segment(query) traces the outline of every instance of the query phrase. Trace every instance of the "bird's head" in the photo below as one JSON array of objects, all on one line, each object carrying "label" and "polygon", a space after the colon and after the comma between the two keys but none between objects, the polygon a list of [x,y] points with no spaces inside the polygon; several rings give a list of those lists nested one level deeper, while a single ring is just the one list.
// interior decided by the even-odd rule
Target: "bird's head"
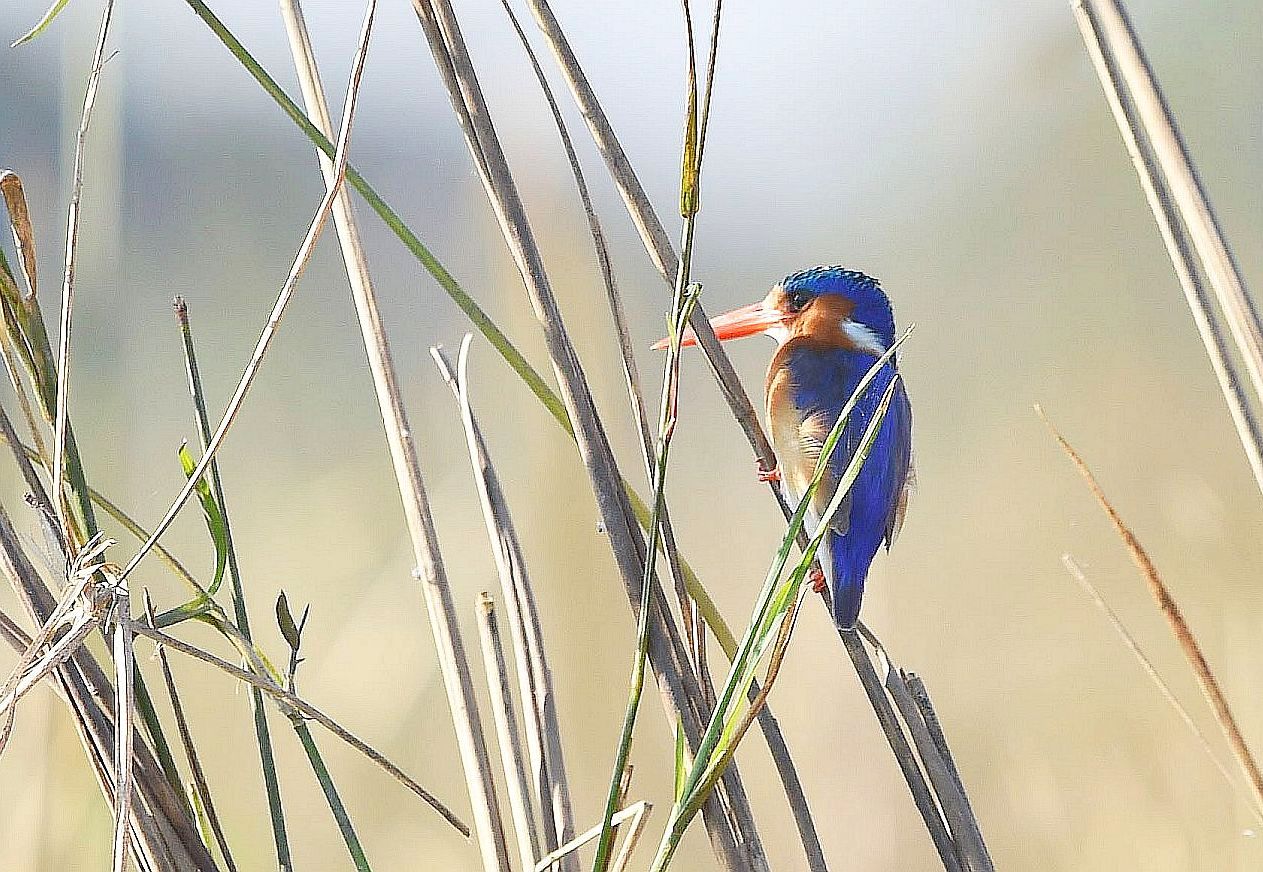
[{"label": "bird's head", "polygon": [[[791,339],[801,338],[813,344],[859,351],[879,356],[893,344],[895,328],[891,304],[877,281],[864,273],[835,266],[820,266],[793,273],[774,286],[764,299],[711,319],[712,328],[720,341],[764,333],[783,344]],[[696,334],[689,328],[681,339],[681,346],[696,345]],[[668,346],[665,339],[653,346],[659,350]]]}]

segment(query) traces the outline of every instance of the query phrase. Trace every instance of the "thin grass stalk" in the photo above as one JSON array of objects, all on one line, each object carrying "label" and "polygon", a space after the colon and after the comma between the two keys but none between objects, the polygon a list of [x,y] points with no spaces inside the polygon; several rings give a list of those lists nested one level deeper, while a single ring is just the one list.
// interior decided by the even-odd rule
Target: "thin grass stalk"
[{"label": "thin grass stalk", "polygon": [[[1062,554],[1062,561],[1067,571],[1094,603],[1165,700],[1175,711],[1231,790],[1243,803],[1259,822],[1263,824],[1263,811],[1255,804],[1254,797],[1243,790],[1239,780],[1235,778],[1212,747],[1208,738],[1179,699],[1135,638],[1097,588],[1070,554]],[[917,695],[915,685],[912,692]]]},{"label": "thin grass stalk", "polygon": [[293,726],[306,754],[342,836],[345,844],[358,872],[371,872],[371,868],[353,826],[348,813],[308,726],[299,716],[292,719]]},{"label": "thin grass stalk", "polygon": [[[293,867],[284,814],[284,810],[270,732],[261,691],[251,686],[250,693],[252,715],[269,813],[269,818],[278,864],[286,870]],[[233,538],[225,493],[217,461],[212,460],[209,467],[210,484],[221,511],[227,550],[227,565],[236,627],[247,644],[253,644],[243,584]],[[181,335],[187,379],[194,408],[201,449],[205,454],[211,438],[211,426],[186,301],[181,297],[175,297],[174,308]],[[213,822],[213,807],[207,795],[204,800]],[[194,581],[193,586],[206,598],[207,593]]]},{"label": "thin grass stalk", "polygon": [[[589,129],[652,261],[667,285],[672,288],[680,265],[668,236],[597,98],[547,0],[527,0],[538,25],[545,36]],[[739,377],[715,336],[703,307],[697,306],[690,322],[723,394],[739,424],[756,450],[756,455],[770,470],[775,464],[773,451],[750,400],[740,382]]]},{"label": "thin grass stalk", "polygon": [[630,693],[603,816],[602,830],[593,867],[594,872],[606,872],[613,843],[612,819],[618,805],[644,683],[649,640],[650,591],[665,499],[666,474],[672,437],[678,420],[678,396],[680,365],[680,343],[684,326],[701,290],[700,286],[687,286],[687,273],[682,271],[671,313],[668,354],[665,367],[656,453],[653,469],[653,500],[642,582],[642,595],[637,630],[637,643],[633,666]]},{"label": "thin grass stalk", "polygon": [[1263,491],[1263,430],[1245,395],[1236,365],[1224,339],[1193,253],[1195,248],[1250,376],[1256,401],[1263,400],[1263,350],[1261,346],[1259,316],[1250,299],[1237,264],[1227,244],[1184,143],[1123,6],[1119,2],[1072,0],[1072,7],[1084,41],[1162,237],[1258,487]]},{"label": "thin grass stalk", "polygon": [[67,433],[71,331],[80,218],[80,203],[83,186],[85,142],[97,94],[113,7],[113,0],[106,0],[101,22],[75,145],[71,192],[67,220],[65,264],[57,361],[57,392],[54,425],[52,472],[54,506],[68,542],[75,542],[76,533],[63,492]]},{"label": "thin grass stalk", "polygon": [[[438,348],[431,348],[431,355],[457,401],[484,518],[504,597],[511,616],[510,626],[513,642],[536,800],[544,823],[544,847],[550,852],[574,838],[573,816],[551,670],[544,651],[543,636],[537,605],[515,526],[470,401],[466,366],[472,335],[466,334],[461,344],[457,369],[452,369]],[[578,872],[578,857],[568,854],[560,860],[562,872]]]},{"label": "thin grass stalk", "polygon": [[[618,344],[626,388],[638,435],[647,481],[652,487],[654,456],[654,441],[621,296],[618,290],[606,238],[592,202],[587,183],[570,134],[557,101],[536,54],[508,0],[502,0],[503,9],[523,48],[551,114],[574,178],[577,193],[587,221]],[[697,604],[689,594],[680,561],[668,508],[664,504],[661,514],[663,552],[681,613],[684,635],[688,640],[692,665],[704,687],[710,683],[704,652],[704,634],[701,630]]]},{"label": "thin grass stalk", "polygon": [[[414,0],[413,4],[486,189],[542,327],[566,409],[574,426],[580,453],[591,480],[601,517],[632,604],[640,602],[640,575],[651,556],[643,552],[622,487],[622,481],[594,405],[583,371],[567,334],[528,221],[493,126],[451,5],[443,1]],[[700,732],[702,697],[660,590],[655,583],[651,596],[665,635],[663,656],[652,658],[668,712],[684,714],[685,731],[692,746]],[[717,819],[718,809],[711,803],[707,810],[707,825],[717,852],[731,869],[752,862],[751,850],[759,846],[752,828],[740,834],[741,849],[728,822]],[[735,768],[725,780],[735,805],[743,805],[744,794]],[[742,817],[753,827],[748,808]]]},{"label": "thin grass stalk", "polygon": [[[190,727],[165,649],[159,645],[156,651],[188,766],[192,779],[191,794],[195,801],[195,809],[205,822],[205,828],[216,843],[228,872],[236,872],[237,868],[220,819],[217,812],[201,760],[195,745]],[[146,618],[150,624],[154,624],[154,613],[152,603],[146,590],[145,596]],[[203,841],[209,846],[209,840],[205,831]]]},{"label": "thin grass stalk", "polygon": [[[3,357],[6,373],[9,377],[19,404],[19,408],[26,423],[36,450],[36,457],[41,464],[45,464],[49,455],[39,423],[36,417],[24,382],[20,373],[14,339],[10,333],[8,322],[5,329],[0,332],[0,353]],[[4,310],[4,316],[7,322],[10,317],[8,303],[0,303]]]},{"label": "thin grass stalk", "polygon": [[485,671],[492,702],[492,707],[518,847],[523,869],[531,869],[541,854],[539,829],[531,801],[530,781],[524,757],[517,719],[512,697],[512,684],[497,619],[494,599],[485,591],[480,594],[476,608]]},{"label": "thin grass stalk", "polygon": [[[354,299],[416,561],[415,575],[420,581],[438,653],[471,802],[483,865],[489,871],[509,872],[508,851],[485,738],[473,690],[473,684],[424,487],[411,428],[407,420],[388,343],[368,273],[366,261],[354,231],[349,199],[339,189],[345,166],[330,166],[323,155],[319,158],[336,211],[335,216]],[[287,18],[291,35],[291,47],[310,105],[327,132],[330,128],[327,106],[297,3]]]},{"label": "thin grass stalk", "polygon": [[1263,810],[1263,774],[1241,731],[1227,699],[1194,634],[1154,564],[1134,533],[1124,522],[1084,460],[1044,414],[1038,406],[1037,411],[1065,454],[1075,467],[1109,520],[1140,573],[1195,676],[1203,696],[1211,710],[1252,793],[1259,809]]}]

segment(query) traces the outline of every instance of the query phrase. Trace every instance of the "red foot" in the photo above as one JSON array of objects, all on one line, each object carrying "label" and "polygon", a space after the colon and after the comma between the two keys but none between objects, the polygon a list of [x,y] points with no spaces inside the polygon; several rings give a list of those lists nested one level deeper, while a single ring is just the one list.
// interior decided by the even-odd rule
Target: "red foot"
[{"label": "red foot", "polygon": [[760,482],[782,482],[782,475],[778,466],[769,471],[764,469],[761,462],[756,461],[756,471],[757,477]]},{"label": "red foot", "polygon": [[827,580],[822,570],[818,567],[812,567],[809,571],[807,578],[811,585],[813,591],[817,594],[824,594],[827,587]]}]

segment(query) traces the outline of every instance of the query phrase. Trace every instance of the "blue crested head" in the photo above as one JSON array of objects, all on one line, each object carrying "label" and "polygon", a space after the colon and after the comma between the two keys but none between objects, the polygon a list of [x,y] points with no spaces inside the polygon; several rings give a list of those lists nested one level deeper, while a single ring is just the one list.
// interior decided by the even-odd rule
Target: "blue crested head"
[{"label": "blue crested head", "polygon": [[780,284],[786,304],[794,311],[801,311],[818,298],[835,295],[849,303],[850,311],[847,317],[850,322],[871,332],[882,349],[889,348],[895,340],[895,328],[893,312],[889,300],[876,279],[862,272],[837,266],[818,266],[790,274]]}]

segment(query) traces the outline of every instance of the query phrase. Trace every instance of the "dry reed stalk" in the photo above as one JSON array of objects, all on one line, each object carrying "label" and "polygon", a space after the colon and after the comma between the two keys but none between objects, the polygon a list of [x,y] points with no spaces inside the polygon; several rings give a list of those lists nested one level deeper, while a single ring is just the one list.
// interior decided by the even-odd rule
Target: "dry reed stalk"
[{"label": "dry reed stalk", "polygon": [[1153,598],[1190,665],[1205,699],[1210,707],[1251,790],[1258,808],[1263,810],[1263,774],[1247,744],[1225,696],[1196,638],[1148,554],[1132,531],[1124,522],[1082,458],[1046,416],[1038,405],[1036,410],[1066,455],[1076,468],[1108,518],[1145,581]]},{"label": "dry reed stalk", "polygon": [[540,855],[539,829],[530,800],[530,780],[524,758],[517,717],[512,697],[511,682],[493,599],[485,590],[480,595],[476,609],[485,670],[512,815],[523,869],[531,869]]},{"label": "dry reed stalk", "polygon": [[80,202],[83,188],[84,148],[97,93],[113,7],[113,0],[106,0],[93,59],[74,151],[72,186],[67,217],[66,250],[57,362],[57,386],[52,463],[52,494],[62,533],[73,552],[78,545],[68,504],[63,491],[68,414],[70,347],[75,278],[80,220]]},{"label": "dry reed stalk", "polygon": [[[640,602],[642,562],[648,558],[621,485],[622,481],[550,285],[534,237],[493,126],[451,5],[443,0],[414,0],[413,4],[504,235],[522,277],[543,330],[564,403],[575,428],[576,439],[596,497],[597,505],[627,592],[634,604]],[[681,722],[691,748],[700,737],[704,701],[659,586],[654,585],[651,600],[655,613],[649,625],[662,630],[650,634],[650,659],[671,720]],[[708,803],[705,820],[715,851],[729,869],[741,869],[753,863],[760,869],[765,863],[736,769],[730,769],[731,777],[724,780],[743,825],[739,836],[713,802]]]},{"label": "dry reed stalk", "polygon": [[1227,348],[1192,251],[1199,257],[1254,386],[1255,401],[1263,402],[1263,345],[1259,316],[1248,295],[1240,270],[1224,237],[1181,136],[1122,4],[1113,0],[1071,0],[1075,17],[1147,200],[1156,221],[1258,487],[1263,491],[1263,431],[1245,396],[1233,357]]},{"label": "dry reed stalk", "polygon": [[891,665],[883,647],[876,645],[879,669],[884,673],[884,683],[910,734],[945,819],[963,869],[969,872],[994,872],[994,865],[982,837],[979,826],[954,766],[948,762],[949,756],[940,744],[942,734],[934,735],[927,724],[922,711],[912,694],[903,671]]},{"label": "dry reed stalk", "polygon": [[[574,838],[574,822],[551,671],[544,649],[543,636],[536,600],[514,523],[471,405],[467,380],[467,361],[472,335],[467,333],[461,344],[457,366],[454,370],[437,347],[429,351],[458,404],[479,498],[503,596],[508,607],[531,770],[533,791],[544,825],[544,848],[550,852]],[[560,861],[562,872],[578,872],[578,857],[566,854]]]},{"label": "dry reed stalk", "polygon": [[[326,181],[354,301],[410,536],[416,567],[432,628],[468,788],[483,865],[488,872],[508,872],[508,851],[484,734],[473,689],[473,684],[437,539],[412,434],[403,403],[394,366],[348,196],[341,188],[345,160],[332,163],[322,152],[318,156]],[[287,0],[283,3],[291,49],[303,88],[309,116],[326,137],[331,133],[331,120],[298,0]]]}]

